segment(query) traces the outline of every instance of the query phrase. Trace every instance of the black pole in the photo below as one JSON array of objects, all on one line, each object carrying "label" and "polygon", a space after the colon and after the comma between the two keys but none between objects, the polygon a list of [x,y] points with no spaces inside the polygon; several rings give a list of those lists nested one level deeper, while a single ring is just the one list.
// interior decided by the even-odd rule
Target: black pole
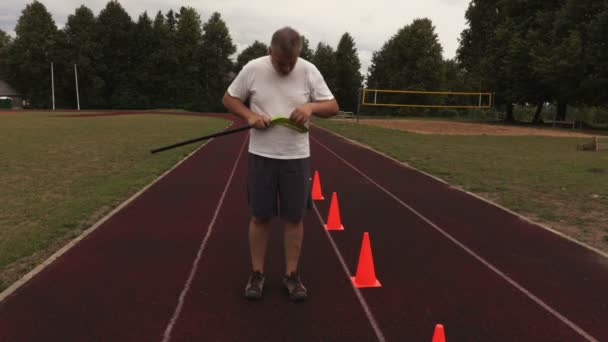
[{"label": "black pole", "polygon": [[178,147],[189,144],[208,139],[221,136],[230,134],[246,130],[252,128],[248,124],[247,126],[239,127],[208,135],[196,138],[181,142],[166,146],[154,149],[150,151],[152,154],[163,151]]}]

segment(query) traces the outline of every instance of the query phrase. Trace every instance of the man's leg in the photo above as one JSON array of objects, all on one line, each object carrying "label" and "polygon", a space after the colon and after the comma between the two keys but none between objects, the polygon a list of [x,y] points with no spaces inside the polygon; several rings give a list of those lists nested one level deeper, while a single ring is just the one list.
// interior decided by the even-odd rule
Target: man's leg
[{"label": "man's leg", "polygon": [[286,264],[286,276],[297,272],[299,259],[303,240],[303,220],[299,220],[301,221],[295,223],[287,221],[285,222],[284,235],[285,262]]},{"label": "man's leg", "polygon": [[250,218],[249,231],[249,237],[252,271],[245,289],[245,298],[252,300],[262,299],[263,293],[265,279],[264,270],[264,262],[269,233],[270,220],[260,220],[254,217]]},{"label": "man's leg", "polygon": [[249,223],[249,240],[252,271],[245,289],[245,297],[249,299],[258,299],[262,298],[265,278],[264,273],[264,262],[269,235],[269,229],[271,218],[277,215],[277,207],[276,194],[278,169],[276,163],[266,158],[250,154],[249,157],[248,186],[249,204],[252,212],[252,216]]},{"label": "man's leg", "polygon": [[285,224],[284,229],[285,271],[287,275],[297,273],[299,259],[301,252],[304,231],[303,226],[303,219],[306,209],[310,204],[309,157],[304,159],[286,160],[282,161],[279,182],[280,215]]},{"label": "man's leg", "polygon": [[285,263],[286,261],[286,274],[283,279],[283,282],[289,294],[290,299],[293,301],[305,301],[308,297],[307,290],[302,281],[298,272],[298,265],[303,239],[303,220],[296,222],[286,220],[285,224],[284,233]]},{"label": "man's leg", "polygon": [[283,162],[280,174],[279,187],[280,209],[280,213],[285,222],[284,233],[284,241],[286,274],[283,281],[289,293],[290,299],[294,301],[307,300],[307,290],[300,278],[298,270],[299,261],[303,240],[303,219],[304,213],[309,204],[310,194],[309,165],[309,158],[304,159],[288,160]]},{"label": "man's leg", "polygon": [[252,216],[249,226],[249,238],[252,269],[254,271],[259,271],[260,273],[264,273],[264,263],[268,240],[269,238],[270,220],[259,220]]}]

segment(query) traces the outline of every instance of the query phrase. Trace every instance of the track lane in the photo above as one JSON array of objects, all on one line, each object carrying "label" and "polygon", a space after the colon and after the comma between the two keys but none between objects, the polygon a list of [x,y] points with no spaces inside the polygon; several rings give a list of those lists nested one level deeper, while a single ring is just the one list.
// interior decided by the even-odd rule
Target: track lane
[{"label": "track lane", "polygon": [[[603,340],[608,332],[602,323],[606,317],[606,301],[602,299],[602,290],[607,284],[606,260],[603,256],[541,228],[532,225],[505,211],[455,189],[371,151],[360,147],[316,127],[313,131],[313,139],[325,145],[393,193],[404,202],[409,204],[508,275],[545,301],[596,339]],[[315,143],[315,155],[325,155],[324,160],[335,158],[332,153],[324,154],[325,148]],[[369,182],[353,171],[357,180],[351,187],[358,187]],[[345,171],[340,171],[342,175],[335,180],[344,182],[347,177]],[[339,162],[330,168],[342,170]],[[373,212],[378,205],[372,204],[368,211]],[[363,211],[363,206],[348,212]]]},{"label": "track lane", "polygon": [[233,163],[243,138],[234,136],[211,141],[182,164],[105,222],[96,230],[7,298],[0,303],[0,341],[81,340],[97,341],[120,340],[154,341],[160,340],[168,319],[171,315],[205,230],[212,216],[228,176],[225,172]]}]

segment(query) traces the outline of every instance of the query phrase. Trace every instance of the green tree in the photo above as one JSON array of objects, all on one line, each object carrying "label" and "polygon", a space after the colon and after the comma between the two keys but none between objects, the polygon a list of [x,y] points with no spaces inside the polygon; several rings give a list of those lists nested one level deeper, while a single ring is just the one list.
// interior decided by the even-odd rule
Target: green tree
[{"label": "green tree", "polygon": [[7,71],[8,67],[6,63],[7,61],[9,45],[11,44],[11,37],[7,34],[4,31],[0,30],[0,79],[5,79],[7,76]]},{"label": "green tree", "polygon": [[[374,52],[369,72],[367,83],[370,88],[381,89],[408,90],[439,90],[443,83],[444,73],[442,53],[442,48],[440,44],[434,27],[429,19],[415,19],[413,23],[402,28],[382,46],[379,51]],[[409,95],[392,96],[390,101],[421,104],[432,103],[439,100],[432,99],[427,96]],[[399,112],[406,112],[402,108]]]},{"label": "green tree", "polygon": [[151,108],[153,105],[153,98],[155,90],[152,86],[153,62],[152,55],[155,50],[159,49],[152,26],[152,22],[145,11],[139,17],[134,29],[134,40],[133,67],[135,86],[134,100],[136,108]]},{"label": "green tree", "polygon": [[539,46],[546,35],[546,20],[552,16],[548,13],[556,8],[555,3],[540,0],[520,1],[498,0],[486,1],[472,0],[465,15],[469,27],[462,32],[457,57],[459,64],[463,67],[467,81],[471,88],[480,91],[492,91],[496,93],[496,103],[506,107],[506,121],[515,121],[513,110],[514,104],[537,103],[537,110],[534,121],[541,122],[541,112],[544,103],[550,99],[551,94],[543,89],[542,79],[534,69],[534,49]]},{"label": "green tree", "polygon": [[236,52],[236,47],[233,42],[226,24],[222,19],[220,14],[215,12],[203,26],[202,59],[203,63],[202,92],[197,108],[213,111],[219,111],[224,110],[221,101],[223,95],[230,82],[230,73],[233,68],[230,56]]},{"label": "green tree", "polygon": [[201,46],[202,42],[202,23],[199,15],[196,10],[190,7],[181,7],[178,18],[175,42],[177,47],[176,51],[178,58],[178,64],[176,76],[178,84],[177,103],[181,106],[188,108],[192,108],[194,102],[201,90],[200,83],[200,79],[202,76]]},{"label": "green tree", "polygon": [[540,45],[546,34],[546,18],[552,17],[555,10],[555,2],[551,3],[541,0],[517,1],[509,1],[505,0],[500,3],[502,13],[504,18],[496,30],[496,38],[501,44],[492,58],[496,66],[495,73],[497,87],[496,91],[500,92],[503,97],[510,102],[519,104],[536,103],[537,110],[533,120],[534,123],[542,123],[541,113],[545,102],[550,101],[551,95],[543,85],[542,78],[534,69],[534,49]]},{"label": "green tree", "polygon": [[169,31],[175,32],[177,28],[177,19],[174,11],[173,10],[169,10],[167,13],[166,18],[166,24],[168,27]]},{"label": "green tree", "polygon": [[250,61],[254,59],[268,55],[268,47],[267,45],[256,40],[256,41],[246,48],[238,55],[234,70],[236,74]]},{"label": "green tree", "polygon": [[597,12],[597,15],[587,24],[589,43],[586,55],[584,57],[584,62],[588,67],[588,76],[582,85],[587,95],[587,103],[595,105],[608,103],[608,92],[604,91],[608,88],[608,48],[607,50],[608,42],[608,3],[604,2],[603,10]]},{"label": "green tree", "polygon": [[338,102],[343,110],[348,111],[355,111],[357,106],[358,93],[362,83],[362,76],[360,72],[361,66],[354,40],[348,33],[344,33],[339,42],[336,52],[336,61],[340,61],[335,65],[335,87],[334,91]]},{"label": "green tree", "polygon": [[444,68],[445,74],[444,83],[441,90],[458,92],[459,91],[471,91],[470,87],[465,81],[465,71],[456,59],[449,59],[444,61]]},{"label": "green tree", "polygon": [[175,33],[176,23],[171,29],[170,21],[174,19],[173,11],[169,11],[166,18],[160,10],[156,16],[152,26],[153,36],[153,50],[150,55],[149,61],[151,66],[150,75],[150,87],[152,90],[151,96],[152,106],[158,108],[178,108],[176,97],[178,92],[179,82],[176,77],[179,61],[176,46]]},{"label": "green tree", "polygon": [[311,62],[318,68],[330,90],[333,92],[336,88],[336,54],[331,46],[320,41],[318,44]]},{"label": "green tree", "polygon": [[309,41],[306,37],[302,35],[301,37],[302,39],[302,47],[300,55],[300,58],[304,59],[308,61],[312,61],[314,56],[314,52],[312,50],[309,45]]},{"label": "green tree", "polygon": [[2,49],[7,48],[11,41],[11,37],[2,30],[0,28],[0,49]]},{"label": "green tree", "polygon": [[535,71],[542,77],[545,87],[549,89],[557,102],[557,116],[558,120],[566,119],[568,104],[580,104],[586,102],[593,102],[593,89],[585,86],[593,84],[594,72],[597,68],[593,57],[600,53],[596,50],[605,51],[605,37],[599,39],[600,44],[594,47],[592,35],[594,25],[605,10],[607,4],[601,1],[585,0],[566,0],[552,15],[552,20],[547,20],[547,24],[551,24],[545,39],[535,50]]},{"label": "green tree", "polygon": [[537,108],[532,123],[544,123],[541,114],[546,103],[553,100],[555,96],[551,86],[548,86],[537,64],[539,61],[538,57],[544,55],[543,47],[550,43],[548,40],[555,15],[563,1],[555,1],[550,3],[540,0],[535,0],[521,6],[520,13],[523,11],[528,13],[527,18],[521,18],[517,19],[517,14],[515,20],[520,20],[518,28],[518,37],[525,39],[526,44],[525,53],[525,60],[521,62],[520,68],[526,71],[528,77],[521,77],[519,83],[513,84],[517,89],[519,103],[535,103]]},{"label": "green tree", "polygon": [[465,14],[468,27],[461,33],[460,42],[456,59],[465,71],[467,79],[474,89],[481,90],[491,86],[492,78],[491,72],[493,66],[488,58],[488,51],[493,50],[496,43],[494,32],[500,21],[499,12],[497,4],[500,0],[472,0]]},{"label": "green tree", "polygon": [[54,80],[54,93],[56,108],[76,108],[76,101],[74,77],[74,72],[72,60],[72,53],[69,49],[67,36],[64,30],[60,30],[55,33],[52,46],[48,52],[51,60],[55,63],[53,64]]},{"label": "green tree", "polygon": [[50,108],[52,100],[51,95],[51,76],[50,63],[53,62],[52,58],[54,42],[57,36],[57,28],[51,15],[42,3],[34,1],[23,10],[15,28],[16,36],[8,51],[7,64],[7,78],[10,84],[18,91],[36,108]]},{"label": "green tree", "polygon": [[95,40],[99,46],[94,62],[97,75],[104,81],[102,93],[96,104],[97,107],[110,108],[135,108],[136,104],[135,93],[135,85],[133,65],[134,24],[128,14],[118,1],[113,0],[108,2],[106,6],[99,14],[95,32]]},{"label": "green tree", "polygon": [[459,46],[456,58],[463,70],[465,79],[471,90],[482,91],[498,91],[496,100],[497,104],[506,106],[506,121],[514,121],[512,102],[504,99],[498,88],[496,73],[500,60],[500,48],[507,44],[498,40],[496,36],[496,30],[504,19],[504,11],[499,3],[503,0],[472,0],[465,14],[468,27],[461,33]]},{"label": "green tree", "polygon": [[469,26],[461,35],[458,58],[473,86],[477,82],[486,85],[497,93],[497,101],[506,104],[507,120],[514,120],[513,104],[536,103],[537,109],[533,122],[542,123],[541,111],[545,102],[557,102],[557,119],[565,120],[567,104],[599,103],[601,86],[606,84],[601,78],[602,53],[605,49],[606,31],[602,31],[602,14],[607,6],[605,1],[583,0],[561,0],[550,2],[540,0],[518,1],[501,0],[489,1],[473,1],[470,5],[466,15]]},{"label": "green tree", "polygon": [[[63,30],[66,38],[64,54],[68,63],[70,71],[75,63],[77,65],[78,75],[79,93],[81,108],[91,108],[98,103],[97,99],[101,96],[104,82],[96,73],[94,62],[99,48],[95,39],[96,18],[91,10],[83,5],[76,9],[75,13],[69,16],[66,24]],[[70,77],[65,77],[70,82],[66,86],[66,93],[74,95],[74,80]],[[76,102],[75,95],[71,99],[72,103]]]}]

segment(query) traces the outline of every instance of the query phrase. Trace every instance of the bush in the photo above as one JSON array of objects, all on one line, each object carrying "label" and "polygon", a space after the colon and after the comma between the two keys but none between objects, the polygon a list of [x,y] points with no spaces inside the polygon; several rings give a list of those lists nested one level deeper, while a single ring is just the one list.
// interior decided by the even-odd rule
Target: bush
[{"label": "bush", "polygon": [[0,109],[11,109],[12,107],[12,100],[10,99],[0,99]]}]

